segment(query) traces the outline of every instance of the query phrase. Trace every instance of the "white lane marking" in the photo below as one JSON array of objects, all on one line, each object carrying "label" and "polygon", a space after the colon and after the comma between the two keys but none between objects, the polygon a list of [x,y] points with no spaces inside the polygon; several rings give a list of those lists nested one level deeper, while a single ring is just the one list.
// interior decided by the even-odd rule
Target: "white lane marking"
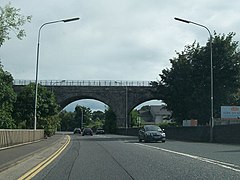
[{"label": "white lane marking", "polygon": [[96,137],[105,138],[111,138],[105,135],[96,135]]},{"label": "white lane marking", "polygon": [[166,149],[153,146],[151,146],[143,144],[137,143],[133,143],[137,145],[146,147],[159,150],[164,151],[166,152],[175,154],[187,157],[198,160],[212,164],[228,169],[238,172],[240,172],[240,166],[233,164],[220,161],[215,160],[202,157],[188,154],[179,152]]}]

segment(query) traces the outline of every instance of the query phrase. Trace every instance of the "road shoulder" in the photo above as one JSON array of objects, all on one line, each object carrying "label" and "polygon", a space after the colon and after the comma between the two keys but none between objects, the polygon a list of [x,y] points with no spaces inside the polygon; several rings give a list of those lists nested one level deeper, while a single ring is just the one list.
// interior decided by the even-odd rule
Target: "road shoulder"
[{"label": "road shoulder", "polygon": [[1,172],[0,173],[0,179],[17,179],[27,172],[31,170],[38,165],[43,162],[48,158],[50,157],[62,147],[68,140],[69,139],[67,135],[61,135],[61,136],[58,140],[53,143],[51,143],[47,146],[39,150],[34,152],[34,153],[26,155],[25,157],[10,165],[8,165],[8,168]]}]

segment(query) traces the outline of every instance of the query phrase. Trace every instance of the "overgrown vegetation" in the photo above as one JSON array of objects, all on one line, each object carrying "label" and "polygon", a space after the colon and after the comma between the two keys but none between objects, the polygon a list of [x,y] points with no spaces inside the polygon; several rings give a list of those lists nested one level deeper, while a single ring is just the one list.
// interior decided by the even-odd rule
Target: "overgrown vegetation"
[{"label": "overgrown vegetation", "polygon": [[94,130],[100,127],[103,127],[104,125],[105,120],[105,116],[104,112],[100,111],[93,111],[92,113],[91,109],[86,107],[77,105],[74,112],[68,112],[64,110],[59,115],[61,122],[59,130],[66,131],[73,131],[75,127],[76,128],[80,128],[82,129],[86,127],[92,128]]},{"label": "overgrown vegetation", "polygon": [[[37,113],[37,128],[46,129],[44,130],[48,133],[54,132],[60,124],[60,119],[58,115],[57,115],[59,111],[59,106],[56,101],[56,99],[54,95],[51,91],[40,85],[38,87],[38,92]],[[33,125],[34,113],[35,85],[36,84],[32,83],[22,88],[24,89],[17,95],[17,100],[14,106],[14,111],[13,115],[15,120],[16,126],[19,128],[33,128],[34,124]]]},{"label": "overgrown vegetation", "polygon": [[10,73],[3,70],[3,68],[1,64],[0,65],[0,106],[0,128],[14,128],[16,127],[14,121],[12,117],[13,109],[14,111],[13,107],[16,100],[16,95],[14,91],[13,90],[13,79]]},{"label": "overgrown vegetation", "polygon": [[[173,117],[179,125],[185,119],[197,119],[199,124],[204,125],[208,124],[210,117],[211,104],[210,103],[210,86],[211,82],[210,73],[210,44],[209,40],[205,46],[201,46],[195,42],[191,45],[187,45],[182,52],[177,52],[177,57],[170,59],[171,67],[164,69],[160,75],[160,81],[151,83],[156,87],[157,87],[161,95],[161,99],[168,105],[168,109],[173,111]],[[240,70],[240,53],[238,47],[238,41],[233,40],[235,33],[230,33],[227,35],[223,34],[223,35],[214,33],[212,47],[213,52],[214,94],[214,118],[220,117],[220,107],[224,105],[238,105],[240,101],[239,90],[240,82],[239,84]]]}]

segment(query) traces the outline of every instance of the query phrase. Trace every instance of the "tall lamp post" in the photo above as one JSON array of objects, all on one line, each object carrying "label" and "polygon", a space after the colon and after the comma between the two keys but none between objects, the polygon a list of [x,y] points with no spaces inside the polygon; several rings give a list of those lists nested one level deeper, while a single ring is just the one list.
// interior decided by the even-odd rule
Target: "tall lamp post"
[{"label": "tall lamp post", "polygon": [[125,97],[126,101],[125,103],[127,104],[125,105],[126,111],[125,109],[126,113],[125,116],[126,114],[126,120],[125,125],[126,131],[128,128],[128,94],[127,81],[126,84],[125,88],[126,92],[126,99]]},{"label": "tall lamp post", "polygon": [[211,126],[210,131],[210,142],[214,141],[213,140],[213,135],[214,119],[214,115],[213,111],[214,107],[213,101],[214,103],[213,92],[213,68],[212,51],[212,36],[210,30],[205,26],[201,24],[197,23],[187,20],[179,18],[175,18],[177,17],[173,18],[178,21],[185,22],[183,23],[193,24],[204,28],[208,31],[210,38],[210,62],[211,66],[210,64],[211,74],[210,76],[211,80],[211,117],[210,122]]},{"label": "tall lamp post", "polygon": [[35,86],[35,95],[34,112],[34,130],[36,130],[37,118],[37,102],[38,86],[38,72],[39,56],[40,41],[40,37],[41,29],[46,25],[57,23],[64,22],[64,23],[74,21],[81,19],[77,17],[78,18],[73,18],[61,20],[53,21],[42,24],[39,29],[38,34],[37,51],[36,69],[36,73]]},{"label": "tall lamp post", "polygon": [[80,128],[83,129],[83,121],[84,115],[83,106],[81,109],[81,117]]}]

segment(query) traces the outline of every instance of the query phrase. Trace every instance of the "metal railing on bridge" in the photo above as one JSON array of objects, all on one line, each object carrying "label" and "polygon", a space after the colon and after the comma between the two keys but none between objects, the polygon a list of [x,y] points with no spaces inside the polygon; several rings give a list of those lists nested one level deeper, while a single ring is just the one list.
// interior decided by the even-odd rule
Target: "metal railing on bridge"
[{"label": "metal railing on bridge", "polygon": [[[151,82],[153,81],[125,81],[115,80],[117,81],[111,80],[39,80],[38,83],[44,86],[151,86]],[[35,80],[14,80],[14,85],[27,85],[31,83],[35,83]]]}]

